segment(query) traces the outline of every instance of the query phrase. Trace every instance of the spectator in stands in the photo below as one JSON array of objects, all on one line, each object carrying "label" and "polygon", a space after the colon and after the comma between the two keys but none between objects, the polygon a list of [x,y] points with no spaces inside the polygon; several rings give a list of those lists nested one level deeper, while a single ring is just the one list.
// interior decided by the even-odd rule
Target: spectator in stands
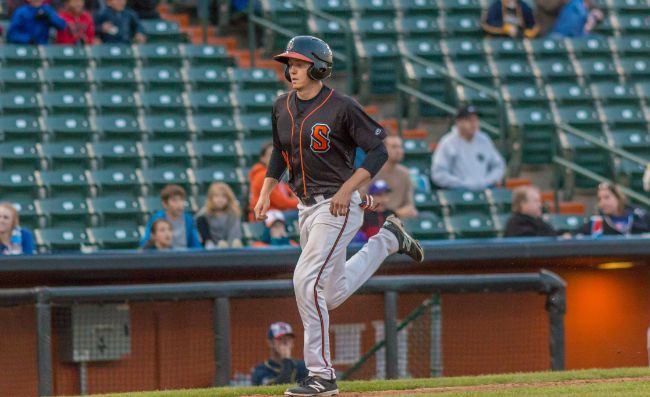
[{"label": "spectator in stands", "polygon": [[34,239],[31,231],[19,225],[19,216],[17,211],[11,203],[5,202],[0,204],[0,255],[34,254]]},{"label": "spectator in stands", "polygon": [[161,19],[160,15],[157,10],[157,7],[160,1],[161,0],[128,0],[128,7],[135,11],[140,19]]},{"label": "spectator in stands", "polygon": [[163,218],[158,218],[151,224],[151,233],[150,238],[143,247],[146,250],[172,250],[172,241],[173,237],[172,224],[167,220]]},{"label": "spectator in stands", "polygon": [[146,227],[144,236],[141,244],[143,247],[150,238],[151,226],[155,220],[163,218],[170,222],[173,234],[172,243],[172,248],[202,248],[192,215],[184,210],[186,197],[186,192],[181,186],[172,184],[164,187],[160,194],[161,201],[163,209],[152,215]]},{"label": "spectator in stands", "polygon": [[541,195],[539,189],[533,186],[523,186],[513,190],[512,209],[512,214],[507,223],[505,229],[504,237],[542,236],[556,236],[557,232],[548,224],[542,220],[542,204]]},{"label": "spectator in stands", "polygon": [[205,203],[203,207],[198,213],[196,219],[197,228],[202,242],[205,248],[209,249],[231,247],[241,247],[241,210],[233,192],[227,184],[220,182],[215,182],[210,185]]},{"label": "spectator in stands", "polygon": [[489,137],[479,129],[479,116],[475,106],[469,105],[460,108],[456,116],[455,125],[448,134],[442,137],[433,155],[432,166],[432,181],[441,188],[454,189],[464,189],[477,191],[499,184],[504,175],[505,169],[505,162]]},{"label": "spectator in stands", "polygon": [[521,37],[532,38],[537,36],[539,29],[535,22],[533,11],[529,5],[521,0],[495,0],[489,8],[482,22],[482,27],[488,34],[498,36],[507,36],[513,38]]},{"label": "spectator in stands", "polygon": [[538,36],[541,37],[546,36],[552,29],[555,24],[557,18],[564,5],[566,0],[535,0],[535,18],[537,25],[539,28],[539,32]]},{"label": "spectator in stands", "polygon": [[[373,211],[365,211],[362,226],[353,240],[353,242],[363,243],[367,242],[369,238],[377,234],[383,225],[387,217],[393,213],[387,206],[390,202],[391,198],[391,194],[393,190],[387,182],[382,179],[372,181],[368,189],[368,194],[373,196],[373,199],[376,206]],[[408,173],[406,177],[408,178]],[[390,150],[389,157],[390,159]]]},{"label": "spectator in stands", "polygon": [[97,33],[103,43],[131,44],[133,42],[141,44],[147,40],[144,34],[144,29],[136,13],[131,9],[126,6],[126,0],[107,0],[107,7],[97,15],[95,22]]},{"label": "spectator in stands", "polygon": [[603,12],[593,7],[590,0],[568,0],[562,9],[558,17],[551,33],[552,37],[560,38],[565,37],[582,37],[590,35],[593,30],[596,26],[604,17]]},{"label": "spectator in stands", "polygon": [[[266,173],[273,147],[271,141],[263,145],[260,151],[259,160],[251,169],[248,175],[250,183],[250,192],[249,211],[251,215],[250,220],[252,220],[253,209],[259,198],[260,193]],[[270,209],[274,209],[282,211],[289,222],[296,220],[298,216],[297,210],[298,200],[285,182],[280,182],[271,193],[270,198]]]},{"label": "spectator in stands", "polygon": [[401,138],[397,136],[388,136],[384,141],[388,154],[388,159],[384,165],[375,177],[375,181],[383,180],[390,188],[386,194],[386,200],[385,207],[403,219],[417,217],[417,211],[413,200],[414,190],[409,171],[406,167],[400,164],[404,157],[404,152]]},{"label": "spectator in stands", "polygon": [[643,184],[643,188],[646,192],[650,192],[650,163],[646,164],[646,165],[644,173],[642,179]]},{"label": "spectator in stands", "polygon": [[286,221],[282,212],[278,210],[269,210],[264,224],[265,228],[259,241],[253,242],[252,246],[256,247],[279,246],[297,246],[297,243],[289,238],[286,227]]},{"label": "spectator in stands", "polygon": [[18,44],[34,44],[39,45],[48,44],[50,29],[54,28],[58,30],[63,30],[66,26],[66,21],[60,17],[54,9],[49,4],[43,4],[43,0],[29,0],[28,4],[25,4],[17,8],[11,19],[7,34],[7,39],[9,43]]},{"label": "spectator in stands", "polygon": [[95,40],[95,33],[94,22],[89,12],[84,10],[84,0],[65,0],[64,5],[64,10],[60,11],[60,16],[66,21],[67,25],[65,29],[58,31],[56,40],[56,44],[85,45],[94,44]]},{"label": "spectator in stands", "polygon": [[[597,205],[599,214],[602,219],[602,234],[607,235],[623,235],[647,233],[650,232],[650,214],[646,211],[640,208],[629,205],[626,197],[622,191],[616,186],[609,183],[602,183],[598,186],[597,193]],[[592,225],[594,218],[583,226],[582,233],[588,235],[592,233]]]},{"label": "spectator in stands", "polygon": [[256,366],[252,373],[252,381],[253,385],[285,384],[298,382],[308,376],[308,372],[303,360],[297,360],[292,358],[292,352],[295,336],[290,324],[283,322],[277,322],[270,325],[268,333],[268,344],[270,351],[270,358],[264,362]]}]

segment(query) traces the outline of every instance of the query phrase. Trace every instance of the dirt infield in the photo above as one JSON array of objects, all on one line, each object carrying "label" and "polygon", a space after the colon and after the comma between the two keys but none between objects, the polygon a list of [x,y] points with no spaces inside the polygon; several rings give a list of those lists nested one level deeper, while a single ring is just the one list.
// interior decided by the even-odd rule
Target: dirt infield
[{"label": "dirt infield", "polygon": [[[580,385],[620,383],[633,381],[634,382],[650,382],[650,375],[643,377],[623,377],[600,379],[580,379],[560,381],[533,382],[523,383],[512,383],[492,384],[468,386],[456,386],[424,388],[397,390],[370,391],[362,392],[341,392],[339,397],[385,397],[400,396],[416,394],[432,394],[441,393],[495,391],[529,387],[547,388]],[[268,395],[260,395],[254,394],[245,397],[268,397]]]}]

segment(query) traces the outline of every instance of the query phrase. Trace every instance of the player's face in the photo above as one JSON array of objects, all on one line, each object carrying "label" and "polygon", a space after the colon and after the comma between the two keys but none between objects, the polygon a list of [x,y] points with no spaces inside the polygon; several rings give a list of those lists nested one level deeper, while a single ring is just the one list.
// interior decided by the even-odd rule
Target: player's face
[{"label": "player's face", "polygon": [[292,88],[298,91],[308,86],[312,81],[309,77],[307,71],[311,67],[311,63],[296,59],[289,59],[288,61],[289,73],[291,81]]},{"label": "player's face", "polygon": [[163,206],[167,212],[175,218],[179,216],[183,213],[184,209],[184,201],[182,197],[178,196],[173,196],[168,199],[167,202],[163,203]]},{"label": "player's face", "polygon": [[6,208],[2,207],[0,207],[0,233],[5,233],[11,231],[12,226],[13,222],[13,215],[11,211]]},{"label": "player's face", "polygon": [[536,218],[541,217],[542,213],[542,203],[540,193],[535,189],[530,189],[527,193],[527,197],[525,202],[523,202],[521,207],[522,213]]},{"label": "player's face", "polygon": [[461,118],[456,120],[456,125],[460,134],[466,139],[471,140],[474,136],[478,130],[479,126],[479,119],[477,115],[473,114],[466,117]]},{"label": "player's face", "polygon": [[606,215],[617,215],[619,208],[619,201],[617,197],[608,189],[600,189],[597,194],[598,204],[598,208]]},{"label": "player's face", "polygon": [[173,234],[171,226],[165,222],[160,222],[156,228],[156,232],[154,236],[156,245],[161,248],[167,248],[171,247]]},{"label": "player's face", "polygon": [[398,163],[402,161],[404,156],[404,152],[402,142],[400,138],[391,136],[391,137],[386,138],[385,143],[386,141],[386,146],[389,160],[392,162]]}]

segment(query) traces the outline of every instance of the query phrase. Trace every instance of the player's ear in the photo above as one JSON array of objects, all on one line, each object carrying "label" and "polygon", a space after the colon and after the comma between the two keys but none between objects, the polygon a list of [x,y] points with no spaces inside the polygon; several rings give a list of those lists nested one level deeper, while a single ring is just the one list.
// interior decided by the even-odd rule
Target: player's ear
[{"label": "player's ear", "polygon": [[291,79],[289,70],[289,66],[288,63],[285,67],[284,75],[286,80],[290,82],[291,82]]}]

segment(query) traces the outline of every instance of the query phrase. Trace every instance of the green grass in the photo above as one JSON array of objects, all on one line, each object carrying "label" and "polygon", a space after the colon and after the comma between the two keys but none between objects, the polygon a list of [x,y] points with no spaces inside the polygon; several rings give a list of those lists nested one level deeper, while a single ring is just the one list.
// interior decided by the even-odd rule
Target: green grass
[{"label": "green grass", "polygon": [[[650,377],[650,368],[628,368],[605,370],[587,370],[556,372],[519,373],[513,374],[417,379],[358,381],[339,381],[340,392],[355,392],[393,390],[410,390],[418,388],[453,387],[508,384],[527,384],[523,386],[493,390],[461,391],[428,393],[417,393],[418,397],[434,396],[439,397],[459,396],[466,397],[478,396],[482,397],[539,396],[608,396],[632,396],[650,396],[650,380],[646,379],[613,383],[598,383],[563,385],[534,385],[535,383],[568,381],[594,379],[631,378]],[[102,397],[228,397],[251,395],[281,395],[287,386],[269,386],[265,387],[232,387],[154,392],[112,394],[102,395]],[[413,395],[405,391],[404,396]]]}]

